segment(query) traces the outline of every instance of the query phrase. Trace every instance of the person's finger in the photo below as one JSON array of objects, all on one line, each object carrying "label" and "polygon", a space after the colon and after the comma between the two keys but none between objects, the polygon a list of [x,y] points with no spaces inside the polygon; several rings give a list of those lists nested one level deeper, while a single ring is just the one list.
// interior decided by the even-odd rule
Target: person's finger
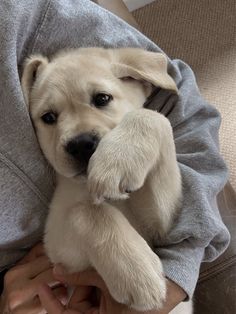
[{"label": "person's finger", "polygon": [[106,286],[103,280],[98,274],[95,270],[90,269],[83,272],[70,274],[66,273],[65,269],[60,265],[58,264],[54,267],[53,271],[55,278],[62,282],[64,282],[70,285],[72,285],[79,286],[77,285],[86,286],[94,286],[99,288],[104,291],[108,291],[107,290]]},{"label": "person's finger", "polygon": [[14,267],[8,272],[8,276],[11,281],[14,281],[18,279],[16,278],[23,279],[31,279],[35,277],[42,272],[52,267],[52,266],[49,260],[46,256],[41,256],[36,259],[35,260],[28,263],[26,263],[22,265],[18,265]]},{"label": "person's finger", "polygon": [[51,268],[44,271],[42,272],[31,281],[31,285],[32,289],[33,289],[38,286],[44,283],[51,287],[56,287],[54,286],[63,285],[56,279],[55,278],[52,269],[53,268]]},{"label": "person's finger", "polygon": [[92,308],[85,313],[87,314],[99,314],[99,309],[97,308]]},{"label": "person's finger", "polygon": [[32,260],[38,257],[46,255],[44,248],[44,246],[42,242],[39,243],[33,247],[29,253],[28,254],[28,259],[31,260]]},{"label": "person's finger", "polygon": [[23,296],[20,298],[28,297],[28,299],[30,299],[37,295],[38,287],[42,285],[43,284],[48,284],[46,285],[52,288],[58,286],[59,284],[61,285],[58,280],[57,281],[53,275],[52,270],[53,269],[49,269],[45,271],[39,274],[39,275],[29,282],[29,284],[25,287],[24,292],[25,292]]},{"label": "person's finger", "polygon": [[65,308],[64,307],[60,302],[53,294],[50,288],[46,285],[43,285],[39,287],[38,291],[38,295],[43,307],[47,312],[49,314],[59,314],[64,313]]},{"label": "person's finger", "polygon": [[68,304],[67,303],[69,298],[68,297],[67,289],[65,287],[59,286],[61,287],[58,287],[52,290],[53,293],[58,300],[64,305]]},{"label": "person's finger", "polygon": [[93,288],[90,286],[79,286],[75,288],[72,295],[70,299],[70,304],[78,303],[88,299],[91,293]]},{"label": "person's finger", "polygon": [[43,285],[39,288],[38,293],[39,297],[43,307],[47,312],[47,314],[83,314],[80,312],[69,309],[65,309],[65,308],[60,302],[53,294],[51,290],[48,286],[44,285]]},{"label": "person's finger", "polygon": [[85,312],[92,307],[92,304],[90,300],[90,296],[92,292],[93,288],[94,287],[86,286],[78,286],[74,291],[71,297],[69,302],[68,307],[72,309],[77,310],[84,312]]},{"label": "person's finger", "polygon": [[69,308],[75,310],[79,311],[83,313],[87,313],[88,310],[92,308],[90,307],[94,306],[88,301],[81,301],[83,302],[72,304],[74,305],[68,305]]},{"label": "person's finger", "polygon": [[14,288],[14,299],[12,296],[11,303],[11,307],[15,309],[15,308],[27,303],[31,301],[36,296],[38,291],[38,287],[43,284],[46,284],[50,286],[50,287],[54,287],[60,283],[54,278],[52,271],[52,269],[50,269],[43,272],[33,279],[25,283],[24,282],[24,286],[19,286],[18,288]]},{"label": "person's finger", "polygon": [[30,302],[22,304],[14,309],[14,314],[45,314],[47,313],[45,309],[42,306],[41,302],[38,297],[36,297]]},{"label": "person's finger", "polygon": [[35,259],[40,256],[46,255],[45,252],[44,247],[42,242],[40,242],[34,246],[21,260],[17,263],[17,265],[21,265],[29,262]]},{"label": "person's finger", "polygon": [[20,283],[26,280],[31,279],[36,276],[40,273],[52,267],[49,260],[46,256],[42,256],[31,262],[21,265],[17,265],[13,267],[5,274],[4,279],[5,285],[8,286],[12,284],[15,286],[16,282]]},{"label": "person's finger", "polygon": [[[14,309],[14,314],[46,314],[46,310],[43,308],[40,300],[38,296],[36,296],[30,302],[26,303],[24,303],[20,306]],[[66,304],[68,299],[67,295],[67,291],[65,287],[58,287],[58,288],[52,290],[54,296],[64,305]]]}]

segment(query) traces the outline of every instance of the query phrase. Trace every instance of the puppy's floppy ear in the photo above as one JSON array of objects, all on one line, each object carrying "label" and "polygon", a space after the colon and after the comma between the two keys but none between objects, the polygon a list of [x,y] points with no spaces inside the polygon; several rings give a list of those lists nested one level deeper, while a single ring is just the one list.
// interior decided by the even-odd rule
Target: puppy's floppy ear
[{"label": "puppy's floppy ear", "polygon": [[29,105],[29,99],[31,90],[34,84],[39,76],[45,68],[48,63],[49,62],[47,58],[40,55],[34,55],[27,59],[24,64],[23,73],[21,81],[22,88],[25,101],[27,105],[28,107]]},{"label": "puppy's floppy ear", "polygon": [[177,87],[174,81],[167,71],[167,59],[165,55],[161,53],[156,53],[136,48],[123,48],[114,50],[114,55],[115,59],[112,65],[112,71],[116,77],[121,78],[130,77],[139,80],[148,82],[157,87],[169,90],[173,92],[178,93]]}]

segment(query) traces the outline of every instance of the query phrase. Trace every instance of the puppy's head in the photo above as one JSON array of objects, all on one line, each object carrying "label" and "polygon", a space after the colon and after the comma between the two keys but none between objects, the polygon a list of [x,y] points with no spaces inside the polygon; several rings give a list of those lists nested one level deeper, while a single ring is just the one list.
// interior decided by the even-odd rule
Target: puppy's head
[{"label": "puppy's head", "polygon": [[22,78],[22,88],[37,135],[42,150],[48,160],[57,172],[66,177],[75,177],[85,172],[90,158],[102,137],[119,123],[127,112],[142,107],[146,99],[150,94],[154,86],[176,91],[176,85],[167,72],[167,61],[164,55],[131,48],[119,49],[85,48],[62,52],[49,61],[45,56],[33,56],[26,61]]}]

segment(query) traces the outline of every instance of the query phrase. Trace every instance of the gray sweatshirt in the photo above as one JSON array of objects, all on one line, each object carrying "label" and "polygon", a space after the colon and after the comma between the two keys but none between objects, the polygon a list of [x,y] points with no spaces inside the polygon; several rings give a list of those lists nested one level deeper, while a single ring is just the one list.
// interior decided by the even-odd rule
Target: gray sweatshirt
[{"label": "gray sweatshirt", "polygon": [[[0,271],[10,267],[27,252],[29,248],[42,238],[44,224],[53,190],[53,180],[52,173],[40,151],[21,91],[20,80],[22,63],[26,57],[33,53],[41,53],[50,55],[63,48],[91,46],[114,47],[128,46],[139,47],[154,51],[161,51],[157,46],[140,33],[112,14],[87,0],[1,0],[0,5]],[[227,172],[225,164],[219,154],[218,141],[218,132],[220,124],[219,113],[202,98],[199,92],[193,72],[186,64],[179,60],[169,60],[169,72],[177,84],[180,93],[179,98],[172,96],[165,91],[160,91],[151,101],[149,106],[167,116],[173,127],[178,160],[182,174],[184,196],[182,210],[178,219],[163,243],[156,243],[156,252],[162,259],[166,275],[182,287],[191,298],[197,281],[201,261],[213,261],[225,250],[229,242],[229,234],[220,217],[216,202],[216,196],[227,181]]]}]

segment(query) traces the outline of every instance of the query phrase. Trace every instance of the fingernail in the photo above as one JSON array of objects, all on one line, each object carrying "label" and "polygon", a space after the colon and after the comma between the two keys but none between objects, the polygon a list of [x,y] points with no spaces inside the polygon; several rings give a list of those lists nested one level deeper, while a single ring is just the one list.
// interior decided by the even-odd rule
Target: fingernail
[{"label": "fingernail", "polygon": [[64,276],[66,274],[66,270],[65,269],[61,264],[56,264],[58,265],[55,265],[53,269],[53,273],[57,276]]}]

